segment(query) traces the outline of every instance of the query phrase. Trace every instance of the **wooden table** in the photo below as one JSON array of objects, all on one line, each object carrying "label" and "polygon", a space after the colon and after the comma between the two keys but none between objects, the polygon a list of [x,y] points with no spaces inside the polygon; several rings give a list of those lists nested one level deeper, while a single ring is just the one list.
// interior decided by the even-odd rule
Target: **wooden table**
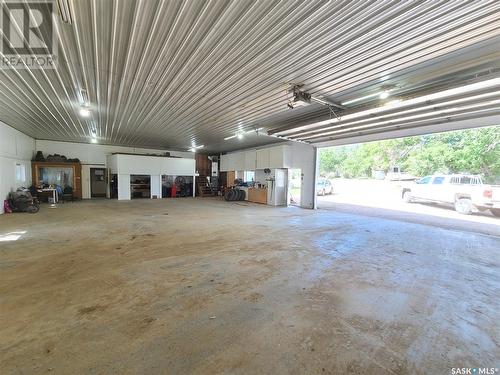
[{"label": "wooden table", "polygon": [[57,204],[58,202],[58,194],[56,189],[54,188],[45,188],[43,189],[38,189],[38,192],[52,192],[53,200],[53,204]]}]

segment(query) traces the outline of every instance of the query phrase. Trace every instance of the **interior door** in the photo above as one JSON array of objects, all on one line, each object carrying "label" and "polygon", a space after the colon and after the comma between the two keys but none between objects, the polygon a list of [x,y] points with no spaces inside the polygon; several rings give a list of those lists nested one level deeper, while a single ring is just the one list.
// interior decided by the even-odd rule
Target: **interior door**
[{"label": "interior door", "polygon": [[91,197],[106,197],[107,188],[106,179],[105,168],[90,168],[90,173]]}]

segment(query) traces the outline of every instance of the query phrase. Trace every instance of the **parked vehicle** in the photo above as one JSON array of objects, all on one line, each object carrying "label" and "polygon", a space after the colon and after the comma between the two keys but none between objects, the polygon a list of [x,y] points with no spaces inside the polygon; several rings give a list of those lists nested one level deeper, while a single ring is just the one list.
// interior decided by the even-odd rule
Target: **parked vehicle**
[{"label": "parked vehicle", "polygon": [[452,175],[438,175],[426,176],[418,180],[413,185],[402,188],[402,197],[405,202],[422,201],[454,205],[456,211],[462,214],[469,214],[475,211],[485,211],[489,209],[494,216],[500,216],[500,186],[493,186],[483,184],[481,177],[477,175],[457,174]]},{"label": "parked vehicle", "polygon": [[391,181],[412,181],[417,179],[418,178],[410,174],[403,172],[400,167],[396,166],[393,166],[385,176],[385,179]]},{"label": "parked vehicle", "polygon": [[333,187],[331,181],[325,178],[319,178],[316,183],[316,193],[317,195],[321,195],[332,194],[333,192]]}]

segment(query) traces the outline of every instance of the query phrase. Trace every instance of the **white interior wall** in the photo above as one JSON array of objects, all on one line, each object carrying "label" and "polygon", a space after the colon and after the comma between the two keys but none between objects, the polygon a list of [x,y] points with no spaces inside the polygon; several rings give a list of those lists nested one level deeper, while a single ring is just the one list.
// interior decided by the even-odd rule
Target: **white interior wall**
[{"label": "white interior wall", "polygon": [[117,154],[117,159],[118,173],[123,174],[162,175],[174,175],[193,176],[195,173],[195,159],[158,157],[150,156],[135,155]]},{"label": "white interior wall", "polygon": [[64,155],[69,158],[78,158],[84,164],[105,165],[106,161],[106,156],[116,153],[147,154],[145,153],[158,154],[166,152],[170,152],[171,156],[194,159],[194,153],[190,152],[174,151],[170,150],[150,149],[116,146],[67,142],[40,140],[36,140],[36,150],[43,152],[45,156],[56,153],[59,154]]},{"label": "white interior wall", "polygon": [[[35,148],[35,143],[34,139],[16,130],[0,121],[0,214],[4,214],[3,205],[3,201],[11,190],[15,190],[22,185],[27,187],[31,185],[31,161]],[[24,165],[25,174],[23,182],[16,179],[16,164]]]},{"label": "white interior wall", "polygon": [[130,175],[128,174],[118,174],[118,200],[130,200],[131,198],[130,179]]},{"label": "white interior wall", "polygon": [[318,171],[318,166],[316,160],[316,148],[310,145],[301,143],[291,143],[291,159],[290,168],[295,169],[300,168],[302,173],[301,194],[301,202],[300,206],[306,208],[315,208],[316,194],[315,188],[316,182],[316,178]]},{"label": "white interior wall", "polygon": [[194,182],[195,180],[195,169],[196,163],[194,158],[172,158],[138,155],[116,154],[107,157],[108,166],[112,172],[118,174],[118,200],[128,200],[131,198],[130,185],[130,175],[151,175],[151,195],[156,195],[161,198],[161,175],[193,176],[193,197],[195,188]]},{"label": "white interior wall", "polygon": [[162,198],[161,193],[162,192],[161,177],[160,175],[151,175],[150,185],[151,197],[156,196],[158,197],[156,198]]},{"label": "white interior wall", "polygon": [[140,148],[94,144],[55,141],[41,140],[35,140],[36,151],[42,151],[45,156],[52,154],[57,154],[64,155],[68,158],[78,158],[82,165],[82,198],[87,199],[91,198],[90,181],[90,168],[111,168],[114,166],[108,164],[108,157],[114,153],[149,154],[158,154],[170,152],[171,156],[181,157],[187,159],[194,159],[194,153],[189,152]]}]

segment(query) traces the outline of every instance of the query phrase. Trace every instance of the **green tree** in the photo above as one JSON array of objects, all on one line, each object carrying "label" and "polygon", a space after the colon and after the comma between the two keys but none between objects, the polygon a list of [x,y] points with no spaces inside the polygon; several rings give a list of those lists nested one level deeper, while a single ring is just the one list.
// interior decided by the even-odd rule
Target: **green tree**
[{"label": "green tree", "polygon": [[500,174],[500,126],[493,127],[472,129],[373,142],[351,146],[344,146],[320,150],[320,169],[322,173],[333,173],[342,175],[346,177],[369,177],[373,170],[380,170],[387,171],[393,166],[401,166],[406,172],[419,176],[437,173],[466,173],[481,174],[488,181],[493,182],[498,181]]}]

